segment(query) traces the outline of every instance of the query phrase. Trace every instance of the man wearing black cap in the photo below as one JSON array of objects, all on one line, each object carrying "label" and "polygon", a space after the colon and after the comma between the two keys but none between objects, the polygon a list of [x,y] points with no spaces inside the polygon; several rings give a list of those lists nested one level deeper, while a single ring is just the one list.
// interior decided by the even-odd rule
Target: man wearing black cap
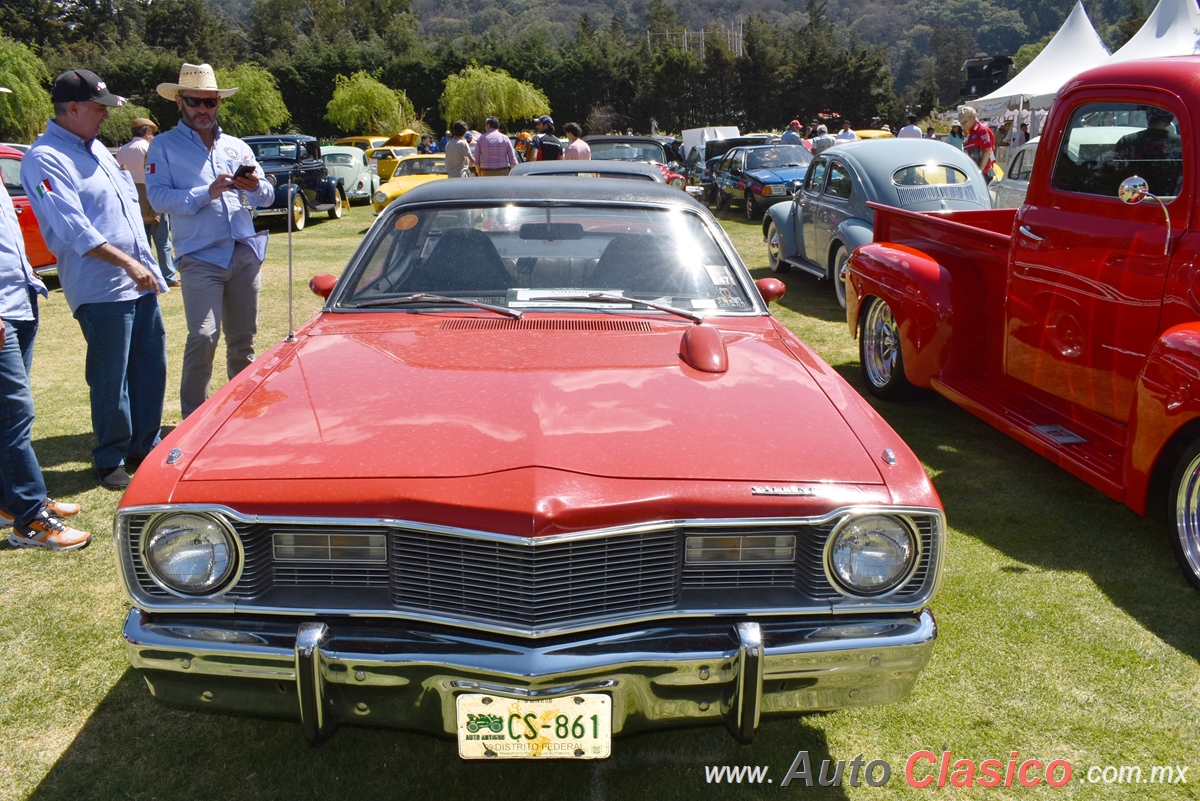
[{"label": "man wearing black cap", "polygon": [[110,108],[124,104],[124,99],[110,93],[98,76],[87,70],[75,68],[56,77],[51,95],[56,115],[22,160],[21,178],[49,249],[57,256],[60,286],[87,342],[86,378],[90,391],[92,425],[98,443],[92,452],[97,479],[104,488],[121,489],[129,484],[129,474],[159,441],[166,377],[166,338],[156,294],[168,290],[147,240],[133,181],[96,138]]},{"label": "man wearing black cap", "polygon": [[543,115],[534,122],[538,133],[533,139],[528,153],[533,157],[527,156],[527,160],[534,161],[559,160],[562,158],[563,150],[561,143],[555,135],[553,119],[547,115]]}]

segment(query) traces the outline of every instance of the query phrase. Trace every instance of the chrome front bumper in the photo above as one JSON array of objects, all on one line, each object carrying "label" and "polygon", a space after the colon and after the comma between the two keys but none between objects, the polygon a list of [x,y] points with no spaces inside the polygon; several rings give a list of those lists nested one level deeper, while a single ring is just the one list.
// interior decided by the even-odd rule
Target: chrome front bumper
[{"label": "chrome front bumper", "polygon": [[592,691],[613,696],[613,734],[684,723],[723,722],[738,736],[749,740],[763,715],[808,712],[894,702],[905,698],[931,655],[937,631],[931,610],[888,618],[803,620],[765,618],[755,621],[686,620],[535,641],[440,628],[406,628],[389,621],[342,618],[298,623],[284,619],[252,619],[150,614],[134,608],[122,631],[129,657],[157,699],[176,704],[300,719],[306,738],[318,742],[340,722],[397,727],[444,735],[456,734],[456,695],[470,691],[515,698],[551,698]]}]

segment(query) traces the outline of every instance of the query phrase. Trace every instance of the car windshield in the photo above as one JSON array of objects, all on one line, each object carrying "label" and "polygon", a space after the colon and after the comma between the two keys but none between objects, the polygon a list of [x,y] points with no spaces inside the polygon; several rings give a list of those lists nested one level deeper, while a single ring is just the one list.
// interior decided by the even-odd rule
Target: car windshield
[{"label": "car windshield", "polygon": [[280,159],[285,160],[298,160],[298,145],[293,142],[270,141],[266,142],[254,142],[248,143],[258,160]]},{"label": "car windshield", "polygon": [[812,160],[812,154],[807,148],[797,145],[785,145],[763,148],[757,148],[747,151],[747,169],[753,170],[760,169],[774,169],[784,167],[796,167],[808,165]]},{"label": "car windshield", "polygon": [[669,160],[665,157],[663,145],[654,142],[638,143],[602,142],[589,142],[592,160],[614,160],[650,162],[664,164]]},{"label": "car windshield", "polygon": [[419,159],[410,159],[402,161],[398,164],[393,176],[423,175],[446,175],[447,171],[444,158],[421,158]]},{"label": "car windshield", "polygon": [[24,197],[26,193],[20,180],[20,173],[21,161],[17,159],[7,158],[0,158],[0,171],[2,171],[5,187],[11,197]]},{"label": "car windshield", "polygon": [[738,266],[731,261],[700,215],[689,211],[577,203],[548,204],[398,208],[379,222],[385,231],[372,238],[347,275],[347,288],[338,299],[337,308],[386,307],[393,298],[399,309],[413,310],[414,294],[442,295],[428,304],[437,305],[447,297],[488,303],[519,311],[577,309],[598,310],[649,309],[632,301],[639,298],[690,312],[709,313],[754,311]]}]

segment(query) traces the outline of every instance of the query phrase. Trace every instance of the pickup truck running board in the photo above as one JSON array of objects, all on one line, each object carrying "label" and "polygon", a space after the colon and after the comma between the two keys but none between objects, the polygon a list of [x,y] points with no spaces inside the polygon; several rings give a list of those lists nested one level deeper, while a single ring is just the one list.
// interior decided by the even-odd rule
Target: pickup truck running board
[{"label": "pickup truck running board", "polygon": [[982,380],[934,378],[930,384],[935,391],[1112,498],[1124,503],[1125,489],[1123,479],[1124,447],[1091,432],[1081,435],[1066,426],[1073,421],[1065,420],[1052,409],[1023,396],[1012,397],[1002,389]]}]

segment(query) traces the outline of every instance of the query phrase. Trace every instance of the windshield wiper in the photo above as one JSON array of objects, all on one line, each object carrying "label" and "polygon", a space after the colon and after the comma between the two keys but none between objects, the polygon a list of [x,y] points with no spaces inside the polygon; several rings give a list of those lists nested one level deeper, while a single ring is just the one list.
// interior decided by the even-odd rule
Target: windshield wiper
[{"label": "windshield wiper", "polygon": [[591,293],[565,294],[557,294],[541,296],[528,296],[523,300],[532,301],[562,301],[575,302],[590,301],[637,304],[683,317],[697,323],[703,323],[703,317],[693,312],[654,300],[644,300],[613,293],[599,292]]},{"label": "windshield wiper", "polygon": [[479,309],[493,312],[516,319],[522,319],[522,312],[500,306],[470,300],[427,293],[413,293],[408,295],[385,298],[359,303],[351,308],[385,307],[386,306],[428,302],[433,303],[447,303],[463,305]]}]

